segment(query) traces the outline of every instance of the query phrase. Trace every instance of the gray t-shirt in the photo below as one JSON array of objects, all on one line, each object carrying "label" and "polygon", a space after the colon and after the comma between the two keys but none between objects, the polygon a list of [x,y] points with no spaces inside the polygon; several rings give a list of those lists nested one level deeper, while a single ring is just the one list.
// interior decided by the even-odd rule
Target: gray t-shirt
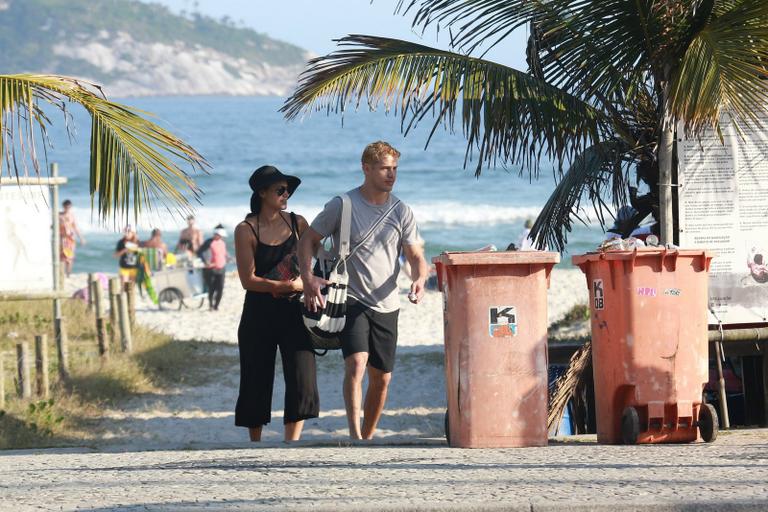
[{"label": "gray t-shirt", "polygon": [[[399,256],[403,245],[422,243],[411,208],[401,202],[375,230],[348,260],[347,266],[349,277],[348,291],[349,295],[373,310],[381,312],[391,312],[400,309],[400,300],[398,295],[397,278],[400,269]],[[373,204],[364,199],[358,187],[347,192],[351,200],[352,212],[351,218],[350,251],[354,249],[376,221],[398,199],[391,193],[387,203],[380,205]],[[324,210],[311,222],[311,228],[323,237],[333,235],[334,247],[338,247],[342,203],[340,197],[335,197],[325,205]]]}]

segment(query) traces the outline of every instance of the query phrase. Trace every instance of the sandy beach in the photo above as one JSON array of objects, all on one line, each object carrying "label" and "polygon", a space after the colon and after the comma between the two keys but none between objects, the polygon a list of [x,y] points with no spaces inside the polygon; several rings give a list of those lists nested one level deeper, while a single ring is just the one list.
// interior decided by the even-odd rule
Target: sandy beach
[{"label": "sandy beach", "polygon": [[[178,311],[163,311],[146,298],[138,298],[137,309],[137,319],[141,324],[166,333],[181,341],[206,341],[237,344],[237,328],[240,318],[245,293],[235,273],[231,272],[227,275],[223,297],[218,311],[209,311],[206,302],[201,309],[182,308]],[[443,345],[442,297],[440,291],[428,290],[422,303],[415,305],[409,303],[406,298],[409,284],[408,279],[401,275],[400,283],[401,305],[398,346],[405,347]],[[588,291],[583,273],[577,269],[556,269],[552,272],[548,300],[548,319],[550,324],[560,319],[574,306],[588,301]],[[67,291],[72,292],[84,286],[87,280],[87,274],[74,274],[67,281]]]},{"label": "sandy beach", "polygon": [[[235,274],[229,274],[219,311],[211,312],[206,308],[162,311],[148,300],[140,299],[137,305],[137,322],[167,333],[178,340],[204,342],[212,362],[210,374],[204,383],[195,383],[137,397],[118,407],[108,407],[103,410],[98,443],[102,448],[137,449],[229,447],[248,444],[246,430],[234,427],[234,405],[237,398],[239,372],[236,334],[244,293]],[[443,438],[443,417],[446,407],[443,361],[442,293],[428,290],[423,303],[412,305],[406,301],[408,281],[401,278],[402,306],[399,325],[400,333],[396,365],[385,412],[376,437],[385,442],[410,443],[441,442]],[[303,439],[312,442],[345,442],[348,437],[341,386],[343,374],[343,363],[340,352],[335,351],[318,359],[318,382],[321,398],[321,417],[306,422]],[[549,295],[549,322],[557,321],[576,304],[586,302],[588,294],[582,273],[576,269],[553,270]],[[273,398],[273,418],[263,437],[266,443],[280,443],[282,438],[283,380],[278,359]],[[87,275],[77,273],[67,281],[68,290],[73,291],[86,283]]]}]

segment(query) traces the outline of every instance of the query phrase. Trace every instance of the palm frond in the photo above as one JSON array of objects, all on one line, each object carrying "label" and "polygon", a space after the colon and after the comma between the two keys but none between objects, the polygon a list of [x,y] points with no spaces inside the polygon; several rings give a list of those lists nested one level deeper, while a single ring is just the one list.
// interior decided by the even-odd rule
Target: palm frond
[{"label": "palm frond", "polygon": [[722,110],[726,110],[737,124],[759,125],[758,117],[768,112],[768,84],[765,79],[768,74],[768,4],[763,0],[745,0],[741,2],[731,2],[730,10],[720,6],[713,12],[709,21],[694,35],[670,81],[668,106],[673,116],[683,122],[688,133],[697,133],[703,128],[718,125]]},{"label": "palm frond", "polygon": [[483,46],[488,50],[502,41],[518,28],[527,24],[535,17],[544,13],[562,10],[569,2],[562,0],[536,1],[524,0],[399,0],[395,11],[404,14],[414,11],[413,28],[420,27],[424,30],[434,24],[438,30],[445,29],[449,30],[451,47],[471,53]]},{"label": "palm frond", "polygon": [[368,36],[354,35],[340,40],[340,47],[353,46],[313,60],[300,78],[298,86],[281,110],[289,120],[309,111],[344,112],[348,104],[354,102],[357,109],[365,97],[371,110],[382,101],[387,109],[400,114],[403,130],[407,133],[428,115],[434,115],[433,133],[441,125],[452,130],[458,115],[468,143],[466,165],[477,149],[478,160],[475,172],[479,174],[484,164],[493,165],[499,160],[506,164],[519,164],[536,176],[542,155],[561,164],[598,140],[607,118],[589,104],[523,72],[491,62],[400,40]]},{"label": "palm frond", "polygon": [[90,172],[90,191],[92,202],[96,199],[99,216],[104,220],[111,216],[115,222],[129,218],[131,208],[136,219],[144,208],[151,210],[160,207],[183,214],[191,210],[190,198],[199,199],[200,192],[191,175],[180,167],[181,163],[190,165],[193,172],[206,170],[209,164],[194,148],[168,131],[146,118],[147,113],[106,100],[98,87],[72,78],[43,75],[20,74],[16,75],[0,75],[0,131],[2,135],[0,176],[6,167],[10,176],[30,175],[29,161],[35,174],[40,175],[40,160],[35,142],[41,139],[44,146],[47,142],[47,127],[51,125],[42,108],[42,104],[51,104],[66,113],[68,101],[83,106],[92,118]]},{"label": "palm frond", "polygon": [[628,186],[628,168],[633,160],[632,149],[621,140],[615,139],[596,144],[587,149],[574,160],[571,166],[553,191],[532,227],[530,236],[541,249],[550,248],[562,252],[567,244],[568,233],[572,231],[573,219],[582,221],[578,214],[582,209],[581,202],[585,195],[591,201],[600,224],[604,226],[606,207],[604,197],[609,196],[613,197],[614,207],[626,203]]}]

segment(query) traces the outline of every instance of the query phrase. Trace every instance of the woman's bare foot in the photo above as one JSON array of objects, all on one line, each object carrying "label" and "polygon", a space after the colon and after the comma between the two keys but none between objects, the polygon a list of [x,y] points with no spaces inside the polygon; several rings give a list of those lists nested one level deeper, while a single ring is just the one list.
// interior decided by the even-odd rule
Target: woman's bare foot
[{"label": "woman's bare foot", "polygon": [[262,440],[261,439],[262,427],[254,427],[256,428],[251,428],[247,429],[249,430],[250,441],[254,442],[258,442]]},{"label": "woman's bare foot", "polygon": [[303,429],[304,421],[302,420],[297,422],[289,423],[284,424],[284,442],[299,441]]}]

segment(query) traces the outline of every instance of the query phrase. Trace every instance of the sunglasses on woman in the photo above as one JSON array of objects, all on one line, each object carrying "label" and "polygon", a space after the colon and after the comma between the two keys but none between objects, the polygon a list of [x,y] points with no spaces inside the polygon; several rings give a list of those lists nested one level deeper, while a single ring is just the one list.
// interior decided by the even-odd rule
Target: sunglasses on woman
[{"label": "sunglasses on woman", "polygon": [[287,193],[288,193],[289,197],[291,194],[289,188],[286,186],[281,186],[274,190],[276,191],[277,196],[281,196]]}]

